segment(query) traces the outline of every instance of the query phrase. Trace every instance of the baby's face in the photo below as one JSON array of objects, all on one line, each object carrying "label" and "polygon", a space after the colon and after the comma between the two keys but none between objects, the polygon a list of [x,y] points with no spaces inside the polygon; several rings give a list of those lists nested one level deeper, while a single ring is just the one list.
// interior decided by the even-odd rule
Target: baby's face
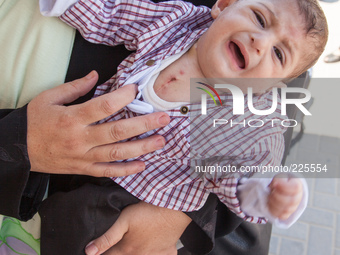
[{"label": "baby's face", "polygon": [[[212,10],[212,15],[215,19],[212,25],[202,37],[197,41],[197,58],[202,71],[205,77],[214,78],[285,78],[290,76],[297,68],[305,52],[312,48],[310,43],[306,40],[303,19],[299,13],[296,0],[242,0],[235,2],[232,0],[219,0]],[[262,92],[270,87],[268,87],[254,89],[254,92]]]}]

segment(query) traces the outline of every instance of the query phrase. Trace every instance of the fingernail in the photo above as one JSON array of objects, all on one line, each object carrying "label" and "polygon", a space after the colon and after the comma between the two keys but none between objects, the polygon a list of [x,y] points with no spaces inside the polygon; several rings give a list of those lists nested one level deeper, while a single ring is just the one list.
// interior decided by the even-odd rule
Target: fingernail
[{"label": "fingernail", "polygon": [[170,120],[168,115],[162,115],[159,119],[159,124],[164,125],[170,124],[169,123]]},{"label": "fingernail", "polygon": [[96,255],[98,251],[98,249],[94,244],[93,242],[90,242],[86,247],[85,249],[86,255]]},{"label": "fingernail", "polygon": [[123,87],[125,87],[125,88],[129,87],[133,87],[135,91],[136,96],[137,95],[139,91],[138,90],[138,86],[135,84],[129,84]]},{"label": "fingernail", "polygon": [[87,75],[84,77],[88,80],[91,80],[95,75],[95,73],[96,72],[92,71]]},{"label": "fingernail", "polygon": [[157,139],[155,143],[158,148],[160,149],[164,147],[165,146],[165,142],[163,138],[158,138],[160,139]]}]

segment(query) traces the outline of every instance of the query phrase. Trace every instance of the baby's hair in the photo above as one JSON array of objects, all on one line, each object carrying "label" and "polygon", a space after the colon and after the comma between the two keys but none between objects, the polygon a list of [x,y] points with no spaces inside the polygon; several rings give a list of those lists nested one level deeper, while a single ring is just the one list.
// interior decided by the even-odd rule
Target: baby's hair
[{"label": "baby's hair", "polygon": [[328,27],[326,18],[324,13],[322,9],[317,0],[296,0],[299,10],[300,14],[303,15],[305,25],[304,29],[306,33],[306,39],[312,43],[314,47],[311,50],[309,54],[305,55],[300,63],[301,67],[296,70],[290,77],[296,77],[306,71],[314,65],[317,61],[324,50],[327,42],[328,36]]}]

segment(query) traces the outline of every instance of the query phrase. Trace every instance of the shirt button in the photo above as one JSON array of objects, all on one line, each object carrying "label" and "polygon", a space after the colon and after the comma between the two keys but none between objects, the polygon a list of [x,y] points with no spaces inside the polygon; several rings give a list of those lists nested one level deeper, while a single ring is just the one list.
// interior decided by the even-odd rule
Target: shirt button
[{"label": "shirt button", "polygon": [[187,106],[183,106],[180,108],[180,112],[183,114],[187,114],[189,112],[189,108]]},{"label": "shirt button", "polygon": [[148,60],[146,63],[147,67],[148,65],[149,67],[154,65],[155,64],[155,60]]}]

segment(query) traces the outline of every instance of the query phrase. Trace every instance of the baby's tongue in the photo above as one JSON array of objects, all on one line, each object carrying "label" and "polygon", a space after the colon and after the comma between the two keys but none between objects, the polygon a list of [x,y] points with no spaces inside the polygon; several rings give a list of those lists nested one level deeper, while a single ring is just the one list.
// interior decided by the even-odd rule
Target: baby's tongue
[{"label": "baby's tongue", "polygon": [[236,61],[238,66],[242,69],[246,68],[245,67],[245,60],[243,54],[241,52],[240,48],[235,43],[231,42],[230,45],[231,50]]}]

